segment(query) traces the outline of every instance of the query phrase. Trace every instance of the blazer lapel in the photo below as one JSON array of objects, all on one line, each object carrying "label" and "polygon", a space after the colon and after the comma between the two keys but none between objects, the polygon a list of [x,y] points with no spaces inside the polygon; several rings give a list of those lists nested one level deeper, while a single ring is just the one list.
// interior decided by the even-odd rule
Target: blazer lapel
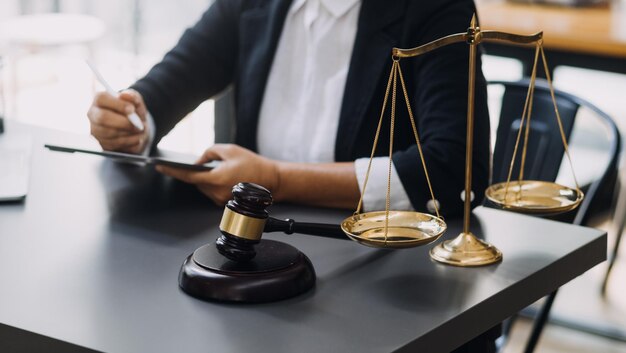
[{"label": "blazer lapel", "polygon": [[398,21],[403,15],[404,1],[398,0],[391,1],[383,0],[363,0],[356,37],[344,94],[335,146],[335,160],[341,161],[351,160],[358,132],[368,107],[379,99],[382,106],[382,97],[373,97],[373,94],[381,80],[383,74],[388,74],[391,67],[391,48],[397,44],[398,40],[384,31],[386,27]]},{"label": "blazer lapel", "polygon": [[237,80],[236,90],[237,108],[237,118],[235,140],[237,144],[252,150],[256,150],[256,133],[260,108],[264,93],[267,80],[284,22],[292,0],[278,0],[276,1],[260,1],[258,7],[249,9],[242,13],[240,23],[240,45],[239,62],[240,74]]}]

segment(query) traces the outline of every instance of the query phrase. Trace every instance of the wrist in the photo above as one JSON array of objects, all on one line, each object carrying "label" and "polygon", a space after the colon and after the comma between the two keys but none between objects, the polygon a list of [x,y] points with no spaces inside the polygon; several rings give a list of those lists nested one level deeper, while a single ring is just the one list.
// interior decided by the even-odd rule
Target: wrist
[{"label": "wrist", "polygon": [[285,185],[282,185],[286,179],[285,175],[287,167],[287,162],[279,161],[272,161],[273,167],[274,176],[273,178],[274,182],[271,188],[272,195],[274,202],[281,202],[285,200],[286,196],[284,195],[285,191]]}]

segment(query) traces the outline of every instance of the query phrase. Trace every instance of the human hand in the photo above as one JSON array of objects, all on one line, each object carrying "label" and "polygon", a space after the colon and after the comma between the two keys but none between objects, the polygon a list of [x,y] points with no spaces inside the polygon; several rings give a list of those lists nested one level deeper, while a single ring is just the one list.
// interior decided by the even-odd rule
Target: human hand
[{"label": "human hand", "polygon": [[[95,95],[93,102],[87,113],[90,123],[91,131],[91,135],[96,138],[104,150],[131,153],[140,153],[144,148],[149,139],[148,125],[146,123],[147,110],[142,97],[137,91],[131,90],[125,90],[116,97],[106,92],[100,92]],[[135,111],[142,121],[144,127],[143,132],[136,128],[128,119],[128,115]]]},{"label": "human hand", "polygon": [[252,182],[268,188],[272,193],[276,192],[279,186],[279,180],[277,162],[261,156],[242,147],[232,144],[216,144],[205,151],[203,155],[196,163],[203,164],[213,160],[221,160],[220,165],[211,171],[196,171],[160,165],[156,167],[159,172],[185,182],[196,185],[198,189],[218,205],[223,205],[232,198],[231,190],[234,185],[240,182]]}]

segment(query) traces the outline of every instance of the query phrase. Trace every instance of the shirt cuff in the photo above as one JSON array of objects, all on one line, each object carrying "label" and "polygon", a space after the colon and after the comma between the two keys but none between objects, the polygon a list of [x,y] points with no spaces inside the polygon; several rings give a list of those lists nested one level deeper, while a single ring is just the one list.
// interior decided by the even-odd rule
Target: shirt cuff
[{"label": "shirt cuff", "polygon": [[[389,157],[376,157],[372,159],[372,164],[365,194],[363,196],[363,186],[369,162],[369,158],[362,158],[355,160],[355,170],[360,190],[363,197],[363,207],[364,211],[374,211],[385,210],[386,204],[387,182],[389,163]],[[390,196],[390,210],[414,210],[407,194],[401,182],[395,167],[392,162]]]},{"label": "shirt cuff", "polygon": [[153,118],[149,111],[146,115],[146,120],[148,132],[148,140],[145,146],[144,147],[143,151],[139,153],[144,156],[148,156],[155,138],[155,123]]}]

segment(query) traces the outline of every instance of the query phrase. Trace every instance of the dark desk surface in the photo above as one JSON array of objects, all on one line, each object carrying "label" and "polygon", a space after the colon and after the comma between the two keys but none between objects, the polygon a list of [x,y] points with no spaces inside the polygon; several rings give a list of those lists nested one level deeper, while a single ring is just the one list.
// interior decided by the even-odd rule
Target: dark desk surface
[{"label": "dark desk surface", "polygon": [[[75,345],[108,352],[374,352],[395,351],[448,352],[605,259],[606,239],[604,232],[483,208],[476,210],[472,230],[498,246],[505,253],[502,264],[480,268],[456,268],[434,263],[427,257],[430,246],[398,251],[370,249],[353,242],[298,235],[273,235],[266,238],[285,240],[308,255],[316,268],[318,280],[315,290],[299,297],[280,302],[260,305],[238,305],[203,302],[185,295],[177,286],[177,275],[183,260],[197,247],[215,239],[222,209],[213,206],[193,189],[136,166],[116,164],[96,156],[64,154],[45,150],[42,144],[81,141],[79,137],[40,130],[30,130],[35,132],[30,193],[24,203],[0,205],[0,351],[11,351],[17,344],[43,351],[48,347],[82,350]],[[309,221],[338,222],[350,212],[283,206],[272,208],[273,215]],[[460,230],[460,222],[452,221],[444,238],[454,237]]]}]

